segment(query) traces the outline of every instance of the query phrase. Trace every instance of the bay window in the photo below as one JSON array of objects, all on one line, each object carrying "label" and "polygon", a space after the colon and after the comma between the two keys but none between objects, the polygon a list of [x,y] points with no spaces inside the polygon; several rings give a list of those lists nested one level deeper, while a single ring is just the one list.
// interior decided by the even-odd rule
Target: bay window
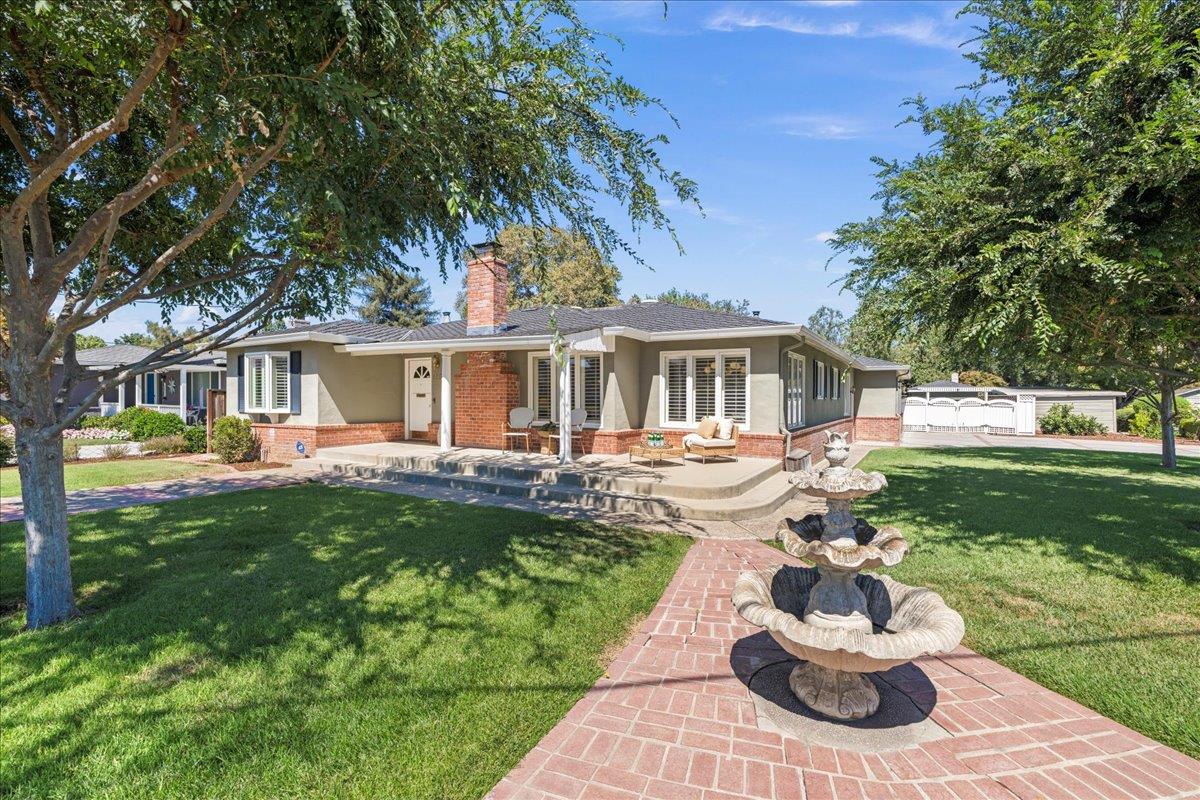
[{"label": "bay window", "polygon": [[728,418],[743,425],[748,424],[749,395],[749,350],[732,350],[728,351],[706,351],[690,353],[666,352],[661,355],[660,370],[660,420],[664,426],[691,427],[704,417]]},{"label": "bay window", "polygon": [[[587,413],[585,424],[590,427],[599,427],[601,423],[603,388],[603,369],[602,354],[584,354],[570,355],[568,369],[570,374],[569,389],[570,408],[583,408]],[[541,424],[558,421],[559,394],[557,364],[549,353],[532,353],[530,357],[529,384],[529,404],[535,414],[535,422]]]}]

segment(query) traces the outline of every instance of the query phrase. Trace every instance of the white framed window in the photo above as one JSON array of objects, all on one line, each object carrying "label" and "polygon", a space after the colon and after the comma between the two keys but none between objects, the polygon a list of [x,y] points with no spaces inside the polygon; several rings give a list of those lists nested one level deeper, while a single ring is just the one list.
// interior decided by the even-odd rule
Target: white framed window
[{"label": "white framed window", "polygon": [[831,399],[841,399],[842,394],[841,381],[841,372],[839,368],[833,366],[832,370],[831,385]]},{"label": "white framed window", "polygon": [[246,355],[246,410],[255,413],[291,413],[291,402],[290,355],[284,351],[279,353],[255,353]]},{"label": "white framed window", "polygon": [[706,416],[731,419],[743,426],[748,424],[749,402],[749,376],[750,354],[748,349],[724,351],[664,352],[660,355],[660,420],[663,427],[691,427]]},{"label": "white framed window", "polygon": [[804,376],[804,355],[790,351],[787,355],[787,380],[785,388],[785,420],[788,428],[798,428],[803,426],[803,403],[805,391]]},{"label": "white framed window", "polygon": [[814,360],[814,395],[815,399],[822,400],[827,398],[827,377],[826,364],[818,360]]},{"label": "white framed window", "polygon": [[[587,411],[586,426],[599,428],[601,421],[603,398],[603,356],[599,353],[583,353],[570,356],[569,363],[571,378],[569,386],[570,408],[582,408]],[[559,392],[557,366],[550,354],[544,352],[529,354],[529,403],[535,414],[535,425],[558,421]]]}]

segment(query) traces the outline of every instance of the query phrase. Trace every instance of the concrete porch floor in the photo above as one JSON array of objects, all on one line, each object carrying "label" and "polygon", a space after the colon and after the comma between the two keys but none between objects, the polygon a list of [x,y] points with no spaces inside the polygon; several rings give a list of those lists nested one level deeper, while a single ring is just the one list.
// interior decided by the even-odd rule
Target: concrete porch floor
[{"label": "concrete porch floor", "polygon": [[[319,449],[316,458],[333,458],[357,461],[361,463],[380,462],[390,458],[434,458],[455,464],[556,470],[599,478],[623,479],[652,485],[664,493],[677,494],[674,490],[683,490],[676,496],[699,496],[709,494],[705,490],[738,485],[779,470],[779,462],[775,459],[740,457],[736,460],[712,459],[705,463],[694,457],[659,460],[653,466],[646,460],[625,455],[576,454],[572,463],[560,466],[557,456],[538,453],[510,452],[484,448],[456,447],[443,454],[435,444],[416,441],[402,441],[365,444]],[[688,488],[698,489],[699,493],[687,492]]]}]

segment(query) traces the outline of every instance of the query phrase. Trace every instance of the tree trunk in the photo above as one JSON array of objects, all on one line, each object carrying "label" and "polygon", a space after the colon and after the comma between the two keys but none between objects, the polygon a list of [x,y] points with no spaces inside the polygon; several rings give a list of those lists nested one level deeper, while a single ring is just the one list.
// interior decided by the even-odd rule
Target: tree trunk
[{"label": "tree trunk", "polygon": [[[54,624],[72,616],[75,611],[70,563],[61,433],[45,438],[38,433],[38,421],[27,418],[13,420],[16,427],[16,446],[21,484],[25,526],[27,627],[34,629]],[[48,415],[53,416],[53,403],[47,386],[42,397],[37,397],[48,406]]]},{"label": "tree trunk", "polygon": [[1160,381],[1158,386],[1160,395],[1159,404],[1160,419],[1162,435],[1162,466],[1166,468],[1177,468],[1176,444],[1173,425],[1174,407],[1174,387],[1169,382]]}]

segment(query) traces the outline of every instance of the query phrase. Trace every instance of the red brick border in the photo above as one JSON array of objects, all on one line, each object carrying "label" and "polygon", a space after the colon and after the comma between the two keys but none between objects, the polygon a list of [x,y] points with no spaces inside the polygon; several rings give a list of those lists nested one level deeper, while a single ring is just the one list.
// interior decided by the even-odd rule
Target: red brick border
[{"label": "red brick border", "polygon": [[502,433],[505,429],[509,411],[520,403],[518,373],[503,351],[473,351],[467,354],[467,361],[454,376],[454,401],[452,433],[455,446],[501,448],[504,444]]},{"label": "red brick border", "polygon": [[901,416],[893,416],[871,417],[861,416],[855,418],[855,438],[859,440],[886,442],[900,441],[902,428]]},{"label": "red brick border", "polygon": [[251,427],[259,443],[262,459],[270,461],[290,461],[301,457],[296,448],[296,442],[303,442],[308,456],[314,455],[317,448],[400,440],[404,439],[404,421],[347,424],[303,425],[260,423],[254,423]]}]

